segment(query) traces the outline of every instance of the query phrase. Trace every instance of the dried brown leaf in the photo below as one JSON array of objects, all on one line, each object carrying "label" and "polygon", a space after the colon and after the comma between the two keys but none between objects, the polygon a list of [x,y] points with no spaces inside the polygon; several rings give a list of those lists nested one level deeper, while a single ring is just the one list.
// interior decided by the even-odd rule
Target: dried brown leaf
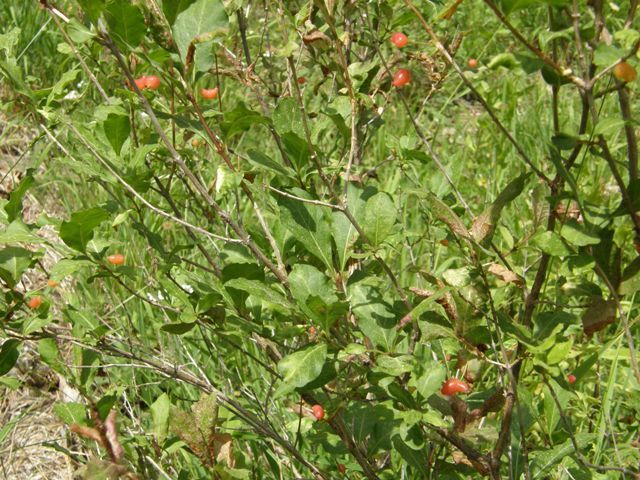
[{"label": "dried brown leaf", "polygon": [[512,271],[501,265],[496,263],[491,263],[487,270],[492,274],[496,276],[505,282],[509,283],[513,283],[521,288],[524,284],[523,279]]}]

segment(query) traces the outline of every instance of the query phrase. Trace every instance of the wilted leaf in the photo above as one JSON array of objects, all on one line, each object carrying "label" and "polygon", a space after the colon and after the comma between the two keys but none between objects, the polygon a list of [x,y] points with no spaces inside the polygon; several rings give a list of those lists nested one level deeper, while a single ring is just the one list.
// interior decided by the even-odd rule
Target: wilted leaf
[{"label": "wilted leaf", "polygon": [[471,230],[471,235],[476,242],[486,245],[490,243],[492,235],[499,220],[502,211],[505,206],[516,198],[521,193],[530,174],[528,173],[519,176],[508,184],[493,203],[481,215],[474,219]]},{"label": "wilted leaf", "polygon": [[441,221],[446,224],[455,235],[468,239],[469,235],[466,226],[458,216],[454,213],[452,209],[434,195],[428,192],[427,199],[432,214]]},{"label": "wilted leaf", "polygon": [[509,283],[513,283],[518,286],[523,286],[524,282],[522,278],[513,272],[502,265],[493,262],[488,266],[487,271],[491,273],[499,278],[503,281]]},{"label": "wilted leaf", "polygon": [[614,322],[616,318],[616,304],[614,300],[606,300],[601,297],[592,297],[590,305],[582,317],[583,328],[586,335],[592,335],[596,332],[604,329],[608,325]]}]

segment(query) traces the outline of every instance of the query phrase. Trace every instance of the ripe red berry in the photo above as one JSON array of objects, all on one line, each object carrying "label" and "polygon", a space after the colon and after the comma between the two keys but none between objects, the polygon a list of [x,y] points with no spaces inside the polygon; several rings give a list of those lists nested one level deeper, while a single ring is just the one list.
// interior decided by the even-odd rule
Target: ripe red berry
[{"label": "ripe red berry", "polygon": [[312,412],[315,418],[319,421],[323,420],[325,414],[324,409],[321,405],[316,404],[312,406]]},{"label": "ripe red berry", "polygon": [[400,69],[393,75],[392,85],[396,87],[402,87],[411,82],[411,74],[409,70],[404,69]]},{"label": "ripe red berry", "polygon": [[203,98],[211,100],[217,98],[217,97],[219,93],[219,89],[220,88],[216,87],[212,89],[207,89],[203,88],[200,90],[200,94]]},{"label": "ripe red berry", "polygon": [[39,308],[42,303],[42,298],[39,296],[33,296],[28,300],[27,304],[30,309],[35,309]]},{"label": "ripe red berry", "polygon": [[147,77],[145,76],[143,76],[136,79],[135,78],[135,83],[138,88],[138,89],[143,90],[146,88],[147,88]]},{"label": "ripe red berry", "polygon": [[346,473],[346,466],[343,464],[341,463],[337,465],[337,469],[341,475]]},{"label": "ripe red berry", "polygon": [[297,80],[298,84],[302,84],[301,85],[305,83],[306,82],[306,78],[302,76],[303,77],[298,77]]},{"label": "ripe red berry", "polygon": [[613,71],[613,75],[619,80],[627,83],[635,81],[637,78],[637,73],[634,67],[624,61],[619,63],[614,67]]},{"label": "ripe red berry", "polygon": [[107,258],[107,260],[110,264],[115,265],[123,265],[125,260],[125,256],[119,253],[115,253],[117,254],[109,255]]},{"label": "ripe red berry", "polygon": [[408,37],[403,33],[399,32],[396,32],[392,34],[390,39],[393,44],[397,47],[402,48],[407,45],[408,41]]},{"label": "ripe red berry", "polygon": [[478,66],[478,61],[474,58],[469,58],[467,64],[468,62],[468,67],[471,69],[476,69]]},{"label": "ripe red berry", "polygon": [[446,380],[441,389],[441,393],[444,395],[449,396],[455,395],[459,393],[468,393],[470,390],[470,386],[463,381],[455,378],[451,378]]},{"label": "ripe red berry", "polygon": [[577,378],[573,374],[569,374],[567,378],[568,382],[572,385],[576,382]]},{"label": "ripe red berry", "polygon": [[147,76],[146,79],[146,88],[153,90],[159,89],[161,81],[159,77],[155,76]]}]

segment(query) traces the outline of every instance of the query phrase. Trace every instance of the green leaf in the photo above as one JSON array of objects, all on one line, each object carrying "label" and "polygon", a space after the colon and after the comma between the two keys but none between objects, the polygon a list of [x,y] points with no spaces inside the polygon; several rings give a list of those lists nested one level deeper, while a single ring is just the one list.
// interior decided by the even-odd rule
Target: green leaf
[{"label": "green leaf", "polygon": [[55,371],[63,375],[67,372],[62,360],[55,338],[44,338],[38,341],[38,352],[43,362],[50,366]]},{"label": "green leaf", "polygon": [[165,324],[161,326],[161,330],[176,335],[182,335],[189,332],[196,326],[197,322],[178,322],[172,323]]},{"label": "green leaf", "polygon": [[375,246],[380,245],[392,231],[397,219],[397,211],[392,199],[387,193],[379,192],[367,200],[364,215],[362,227],[370,242]]},{"label": "green leaf", "polygon": [[599,42],[597,47],[594,53],[594,64],[599,67],[606,67],[615,63],[624,56],[625,52],[619,48],[612,45],[608,45],[604,42]]},{"label": "green leaf", "polygon": [[123,145],[129,136],[131,129],[130,121],[128,116],[120,115],[110,114],[103,123],[104,132],[116,155],[119,156]]},{"label": "green leaf", "polygon": [[[572,441],[568,438],[564,443],[553,448],[536,454],[531,463],[530,469],[531,475],[533,480],[547,478],[547,474],[550,473],[551,469],[561,462],[564,458],[572,455],[575,451]],[[591,433],[578,433],[574,436],[579,449],[584,448],[591,444],[597,436]]]},{"label": "green leaf", "polygon": [[490,243],[494,232],[502,211],[505,206],[519,196],[524,188],[526,181],[531,173],[527,173],[521,175],[509,183],[490,206],[479,216],[473,222],[471,232],[472,238],[477,242],[485,246]]},{"label": "green leaf", "polygon": [[16,286],[25,270],[31,266],[34,255],[31,251],[18,247],[8,247],[0,250],[0,276],[8,285],[11,289]]},{"label": "green leaf", "polygon": [[87,260],[79,259],[62,259],[54,265],[50,272],[50,278],[56,281],[60,281],[66,277],[74,274],[81,269],[85,267],[90,267],[94,265],[91,261]]},{"label": "green leaf", "polygon": [[[291,286],[291,293],[303,312],[316,321],[322,324],[324,329],[328,330],[333,322],[327,322],[323,315],[321,315],[321,308],[331,305],[339,301],[330,282],[328,277],[315,267],[311,265],[303,264],[295,264],[289,275],[289,282]],[[320,304],[317,308],[310,308],[308,300],[312,297],[318,300]]]},{"label": "green leaf", "polygon": [[[304,246],[308,252],[314,255],[326,265],[329,269],[333,271],[331,243],[331,235],[327,208],[307,203],[279,195],[278,202],[280,208],[281,218],[284,225],[294,238]],[[290,193],[302,198],[311,199],[312,197],[301,189],[293,188]]]},{"label": "green leaf", "polygon": [[74,424],[87,425],[88,423],[87,419],[86,408],[83,404],[71,402],[59,402],[55,404],[53,409],[55,414],[67,425]]},{"label": "green leaf", "polygon": [[601,240],[598,235],[588,232],[584,226],[580,224],[574,219],[569,219],[562,227],[560,234],[566,241],[575,246],[585,246],[598,244]]},{"label": "green leaf", "polygon": [[85,13],[92,23],[96,24],[105,7],[105,0],[77,0],[83,11]]},{"label": "green leaf", "polygon": [[[228,28],[228,18],[221,0],[199,0],[178,14],[172,28],[175,41],[183,60],[185,60],[189,46],[197,37],[208,34],[219,35]],[[197,44],[194,60],[196,71],[207,71],[214,63],[214,58],[212,50],[212,40]]]},{"label": "green leaf", "polygon": [[21,341],[14,339],[6,339],[0,349],[0,376],[7,374],[13,367],[16,363],[19,357],[20,353],[19,347],[21,346]]},{"label": "green leaf", "polygon": [[305,138],[305,132],[303,127],[302,116],[298,102],[291,96],[280,101],[273,113],[272,118],[275,130],[278,134],[282,135],[289,132],[293,132],[301,138]]},{"label": "green leaf", "polygon": [[412,371],[412,357],[408,355],[398,357],[387,355],[379,355],[376,359],[376,363],[373,369],[373,371],[396,377],[408,372]]},{"label": "green leaf", "polygon": [[76,78],[81,71],[77,69],[73,69],[65,72],[63,74],[60,78],[52,88],[47,100],[47,104],[57,100],[65,94],[66,88],[68,84],[75,82]]},{"label": "green leaf", "polygon": [[417,392],[426,400],[438,391],[441,387],[446,377],[447,373],[445,368],[441,363],[434,360],[429,360],[426,362],[421,364],[419,371],[414,372],[409,381],[409,386],[416,388]]},{"label": "green leaf", "polygon": [[323,369],[327,356],[327,346],[324,344],[318,344],[306,348],[284,357],[278,364],[278,370],[283,376],[282,382],[274,394],[276,398],[287,394],[310,383],[320,375]]},{"label": "green leaf", "polygon": [[86,210],[75,212],[71,215],[71,219],[62,223],[59,234],[64,243],[70,247],[82,252],[84,252],[87,244],[93,237],[95,228],[108,219],[110,215],[106,210],[100,207],[95,207]]},{"label": "green leaf", "polygon": [[532,240],[532,243],[541,249],[545,253],[552,256],[566,256],[572,253],[570,249],[565,244],[562,239],[557,233],[550,231],[546,231],[534,236]]},{"label": "green leaf", "polygon": [[16,219],[0,232],[0,244],[30,243],[40,243],[44,239],[31,232],[31,229],[20,220]]},{"label": "green leaf", "polygon": [[247,152],[249,162],[259,168],[263,168],[275,173],[289,177],[293,176],[295,172],[287,167],[273,160],[267,155],[261,151],[252,149]]},{"label": "green leaf", "polygon": [[358,328],[376,345],[387,351],[392,351],[395,340],[397,336],[396,326],[398,322],[397,316],[393,309],[393,304],[385,294],[388,289],[372,284],[371,280],[365,279],[348,285],[348,291],[353,312],[357,320]]},{"label": "green leaf", "polygon": [[31,186],[35,183],[33,176],[33,170],[29,169],[17,187],[10,194],[8,203],[6,204],[4,208],[8,215],[8,221],[11,222],[20,216],[22,211],[22,199]]},{"label": "green leaf", "polygon": [[150,405],[150,409],[153,426],[153,432],[156,436],[160,445],[164,440],[168,434],[171,403],[168,394],[164,393],[156,399],[154,403]]},{"label": "green leaf", "polygon": [[142,41],[146,32],[146,27],[142,11],[134,4],[128,0],[113,0],[107,7],[105,13],[105,17],[111,33],[113,34],[115,39],[123,49],[136,48]]},{"label": "green leaf", "polygon": [[261,281],[246,279],[248,278],[236,278],[226,282],[224,286],[235,288],[244,291],[257,298],[288,310],[291,306],[284,295],[282,293],[271,288],[266,284]]}]

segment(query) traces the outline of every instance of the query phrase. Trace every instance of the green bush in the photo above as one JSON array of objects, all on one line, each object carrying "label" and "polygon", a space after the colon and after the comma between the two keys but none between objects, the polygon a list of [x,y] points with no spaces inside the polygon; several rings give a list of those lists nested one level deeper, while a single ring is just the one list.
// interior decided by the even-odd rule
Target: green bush
[{"label": "green bush", "polygon": [[[40,359],[80,393],[78,402],[60,402],[54,411],[86,445],[100,446],[78,472],[86,478],[353,479],[475,478],[558,479],[634,478],[639,474],[638,431],[640,376],[636,353],[640,238],[636,80],[640,34],[635,28],[637,2],[546,0],[399,1],[83,0],[36,4],[12,0],[4,4],[0,52],[6,125],[28,125],[33,133],[22,178],[0,202],[1,378],[7,389],[20,386],[10,375],[25,344],[36,344]],[[23,205],[30,197],[58,204],[58,214],[24,215]],[[393,32],[405,32],[409,43],[400,49],[389,40]],[[408,69],[411,82],[399,86],[395,73]],[[42,260],[48,252],[58,260],[50,267]],[[24,283],[36,271],[40,280]]]}]

